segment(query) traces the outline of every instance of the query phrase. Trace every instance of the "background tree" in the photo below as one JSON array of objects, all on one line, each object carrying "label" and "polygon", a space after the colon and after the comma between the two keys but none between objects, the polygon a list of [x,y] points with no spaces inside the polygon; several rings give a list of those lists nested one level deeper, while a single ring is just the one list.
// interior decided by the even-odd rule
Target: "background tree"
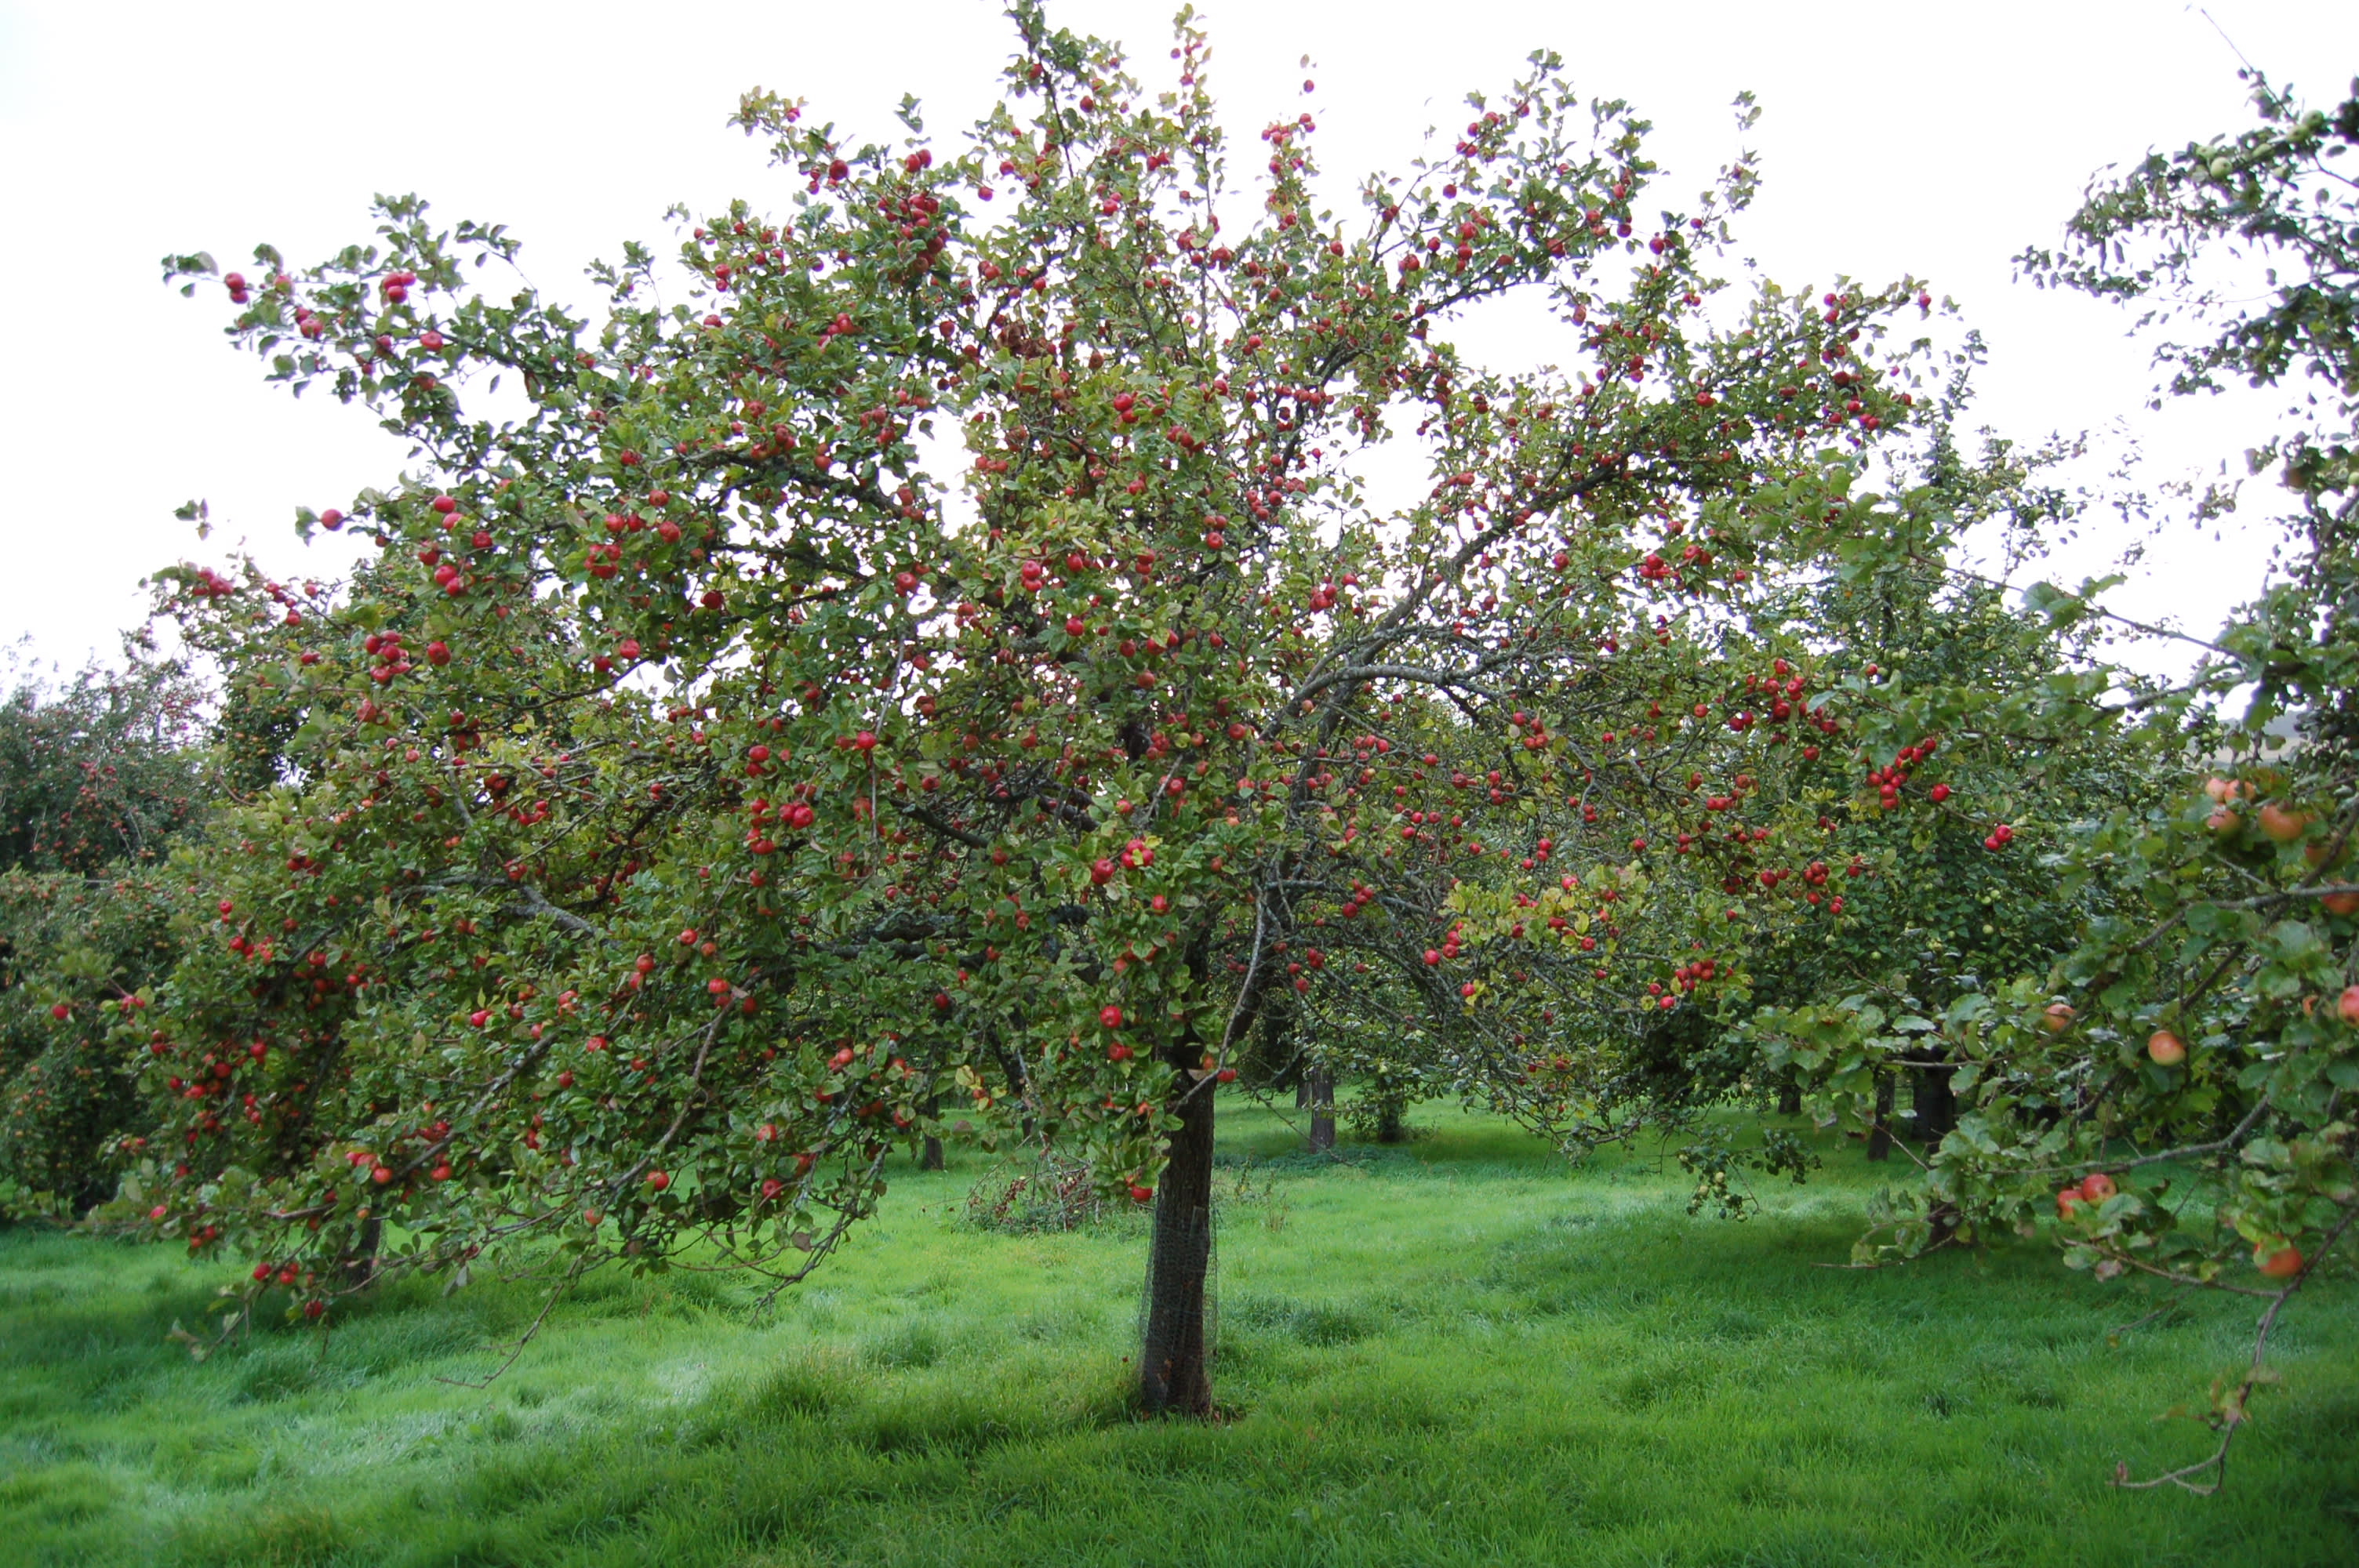
[{"label": "background tree", "polygon": [[205,722],[201,689],[177,664],[150,656],[130,658],[119,671],[92,665],[52,688],[22,670],[0,708],[0,871],[92,872],[120,860],[150,865],[159,860],[172,836],[200,810],[201,773],[195,747]]},{"label": "background tree", "polygon": [[[2189,680],[2169,686],[2114,676],[2104,697],[2050,688],[1995,715],[1983,741],[1992,756],[2039,736],[2078,731],[2085,744],[2144,746],[2185,759],[2167,796],[2120,799],[2097,825],[2044,846],[2043,861],[2065,896],[2106,879],[2135,895],[2130,908],[2098,912],[2052,975],[1951,1012],[1940,1028],[1973,1107],[1944,1143],[1928,1184],[1929,1200],[1959,1205],[1973,1223],[2023,1227],[2052,1203],[2067,1262],[2107,1280],[2134,1272],[2251,1295],[2262,1308],[2250,1363],[2214,1387],[2212,1449],[2188,1465],[2132,1485],[2216,1487],[2262,1372],[2268,1336],[2286,1303],[2342,1244],[2359,1208],[2349,1092],[2359,1084],[2359,892],[2350,869],[2359,799],[2350,704],[2359,669],[2353,460],[2359,217],[2343,160],[2359,139],[2359,95],[2316,112],[2252,74],[2257,124],[2100,177],[2057,250],[2021,258],[2034,281],[2139,305],[2167,375],[2158,395],[2194,395],[2232,374],[2291,395],[2278,435],[2251,455],[2254,472],[2275,471],[2288,498],[2278,573],[2218,634]],[[2093,583],[2075,594],[2039,586],[2027,599],[2061,622],[2104,612]],[[1916,693],[1911,721],[1927,723],[1966,697],[1956,687]],[[1923,1245],[1926,1230],[1904,1225],[1897,1249]]]},{"label": "background tree", "polygon": [[173,885],[161,858],[200,810],[201,712],[199,687],[173,663],[136,656],[117,672],[92,667],[52,688],[23,674],[0,709],[0,1216],[59,1217],[93,1205],[113,1190],[113,1164],[103,1143],[136,1133],[143,1117],[136,1092],[136,1048],[109,1035],[174,958]]},{"label": "background tree", "polygon": [[[1299,997],[1335,979],[1328,947],[1391,973],[1472,1086],[1571,1147],[1644,1119],[1572,1014],[1673,1011],[1704,932],[1817,910],[1799,892],[1832,830],[1785,792],[1824,763],[1813,650],[1775,612],[1788,575],[1821,570],[1874,450],[1911,420],[1908,347],[1884,341],[1915,289],[1758,290],[1710,324],[1713,261],[1755,179],[1742,158],[1686,208],[1651,212],[1643,124],[1613,102],[1583,106],[1546,55],[1426,166],[1367,182],[1348,222],[1312,205],[1310,113],[1266,127],[1267,179],[1233,192],[1196,30],[1181,22],[1175,92],[1150,95],[1115,46],[1060,31],[1021,3],[1006,95],[961,152],[932,146],[913,105],[899,146],[857,142],[765,92],[740,108],[794,186],[780,213],[736,203],[684,237],[690,303],[660,305],[653,254],[626,248],[598,320],[473,282],[516,252],[496,226],[435,227],[413,198],[385,203],[377,241],[301,268],[262,248],[254,275],[225,274],[234,337],[281,380],[362,404],[416,447],[419,470],[302,522],[373,536],[380,558],[333,593],[185,568],[172,606],[258,711],[290,710],[277,784],[223,816],[195,870],[218,924],[166,985],[149,1088],[172,1152],[136,1169],[122,1211],[201,1248],[234,1246],[316,1316],[383,1232],[383,1266],[462,1270],[487,1247],[526,1244],[563,1275],[615,1256],[655,1269],[688,1244],[790,1281],[874,1205],[887,1148],[927,1132],[938,1096],[969,1124],[1087,1152],[1112,1193],[1156,1205],[1140,1396],[1148,1409],[1209,1410],[1202,1314],[1214,1085],[1281,986]],[[1490,372],[1445,340],[1467,307],[1517,290],[1550,303],[1571,370]],[[1420,450],[1431,482],[1397,509],[1371,503],[1357,463],[1387,442]],[[1705,770],[1745,818],[1662,863],[1632,859],[1711,820]],[[1524,992],[1555,996],[1562,1070],[1520,1022]]]},{"label": "background tree", "polygon": [[[1732,1011],[1741,1039],[1766,1042],[1766,1059],[1736,1058],[1781,1085],[1830,1091],[1861,1120],[1869,1159],[1887,1159],[1897,1132],[1934,1148],[1956,1125],[1956,1103],[1940,1019],[1967,998],[1978,1009],[2014,981],[2044,978],[2093,919],[2118,913],[2134,895],[2113,877],[2091,874],[2060,886],[2049,856],[2117,807],[2156,798],[2184,742],[2171,732],[2120,731],[2087,721],[2104,701],[2099,621],[2008,605],[1997,583],[1963,568],[1964,548],[1992,543],[2018,569],[2044,535],[2073,519],[2078,503],[2047,479],[2062,450],[2020,452],[1999,441],[1968,462],[1946,433],[1933,442],[1918,481],[1896,490],[1891,524],[1866,535],[1844,567],[1816,586],[1801,617],[1833,645],[1873,700],[1861,720],[1857,786],[1828,805],[1849,818],[1848,911],[1820,940],[1779,943],[1754,962],[1761,980],[1744,1000],[1758,1012]],[[1869,1028],[1827,1033],[1806,1016],[1838,997],[1849,1010],[1874,1009]],[[2067,706],[2076,719],[2035,730],[2032,716]],[[1895,1089],[1908,1085],[1913,1114],[1895,1121]],[[1930,729],[1938,709],[1958,730]]]}]

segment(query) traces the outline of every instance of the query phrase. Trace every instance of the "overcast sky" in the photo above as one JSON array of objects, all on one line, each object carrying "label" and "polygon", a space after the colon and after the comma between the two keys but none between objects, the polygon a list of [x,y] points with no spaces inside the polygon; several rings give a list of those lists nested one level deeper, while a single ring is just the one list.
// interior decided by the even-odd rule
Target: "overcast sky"
[{"label": "overcast sky", "polygon": [[[782,210],[790,189],[723,120],[750,85],[809,98],[815,116],[886,140],[901,93],[917,93],[943,141],[984,109],[1011,33],[987,0],[705,6],[482,1],[222,7],[0,0],[0,297],[9,302],[13,349],[0,391],[8,481],[0,510],[0,638],[26,636],[43,663],[108,654],[142,611],[139,578],[172,559],[217,560],[238,539],[287,576],[336,573],[346,541],[298,542],[293,509],[332,505],[398,472],[401,452],[354,410],[288,399],[222,343],[219,290],[186,301],[160,283],[161,254],[204,248],[233,266],[265,239],[300,260],[364,237],[374,192],[418,190],[445,217],[504,221],[525,243],[524,267],[548,293],[588,304],[581,265],[633,237],[669,243],[659,215],[675,200],[706,213],[734,195]],[[1583,92],[1623,97],[1654,122],[1669,191],[1684,200],[1737,146],[1727,104],[1745,87],[1759,95],[1767,185],[1739,239],[1770,276],[1797,286],[1917,273],[1956,301],[1992,348],[1980,416],[2021,438],[2084,428],[2142,444],[2158,477],[2216,470],[2253,441],[2264,411],[2253,399],[2142,416],[2147,362],[2118,310],[2011,282],[2011,255],[2053,239],[2096,168],[2248,122],[2234,55],[2204,14],[2169,0],[1911,5],[1472,4],[1206,0],[1224,117],[1249,150],[1258,125],[1302,106],[1300,56],[1313,57],[1323,158],[1342,199],[1360,172],[1406,165],[1430,125],[1458,122],[1465,92],[1503,86],[1534,48],[1560,50]],[[2359,4],[2217,0],[2209,14],[2251,60],[2319,101],[2337,100],[2359,65]],[[2170,529],[2125,606],[2204,632],[2258,579],[2255,545]],[[1065,0],[1051,17],[1127,43],[1151,81],[1167,69],[1168,5]],[[208,500],[218,532],[201,545],[171,512],[193,496]],[[2125,540],[2101,532],[2071,564],[2095,564]]]}]

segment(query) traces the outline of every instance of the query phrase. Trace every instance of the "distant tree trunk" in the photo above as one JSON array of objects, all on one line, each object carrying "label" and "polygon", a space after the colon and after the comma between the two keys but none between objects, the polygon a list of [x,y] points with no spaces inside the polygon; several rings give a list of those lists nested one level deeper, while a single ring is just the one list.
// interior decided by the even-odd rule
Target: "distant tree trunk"
[{"label": "distant tree trunk", "polygon": [[1169,1056],[1175,1079],[1167,1107],[1182,1123],[1168,1141],[1168,1159],[1156,1196],[1139,1367],[1139,1401],[1147,1413],[1210,1414],[1212,1409],[1206,1328],[1206,1292],[1212,1249],[1212,1198],[1214,1104],[1212,1092],[1190,1093],[1202,1046],[1188,1038]]},{"label": "distant tree trunk", "polygon": [[1324,1065],[1314,1065],[1305,1071],[1305,1093],[1311,1116],[1306,1138],[1306,1149],[1311,1152],[1323,1152],[1332,1150],[1336,1142],[1332,1075]]},{"label": "distant tree trunk", "polygon": [[1405,1108],[1399,1100],[1388,1097],[1379,1099],[1376,1141],[1381,1144],[1397,1144],[1406,1141]]},{"label": "distant tree trunk", "polygon": [[[919,1169],[922,1171],[941,1171],[946,1169],[942,1141],[937,1134],[929,1131],[923,1135],[919,1161]],[[922,1108],[929,1122],[940,1113],[940,1097],[929,1097]]]},{"label": "distant tree trunk", "polygon": [[1021,1057],[1009,1050],[994,1036],[990,1042],[990,1046],[1006,1080],[1009,1096],[1025,1108],[1019,1118],[1023,1137],[1029,1143],[1036,1137],[1036,1123],[1031,1108],[1033,1103],[1028,1076]]},{"label": "distant tree trunk", "polygon": [[381,1243],[383,1218],[374,1216],[363,1222],[359,1235],[353,1248],[342,1256],[341,1262],[346,1284],[353,1289],[366,1289],[374,1284],[377,1272],[377,1260]]},{"label": "distant tree trunk", "polygon": [[1299,1096],[1301,1081],[1301,1064],[1294,1046],[1291,1024],[1282,1005],[1275,1004],[1258,1007],[1253,1027],[1243,1035],[1244,1048],[1234,1060],[1242,1079],[1271,1089],[1293,1087]]},{"label": "distant tree trunk", "polygon": [[1866,1151],[1867,1159],[1873,1162],[1887,1161],[1890,1156],[1892,1142],[1890,1129],[1895,1093],[1894,1074],[1888,1070],[1877,1070],[1875,1079],[1875,1111]]},{"label": "distant tree trunk", "polygon": [[1780,1116],[1790,1117],[1799,1116],[1801,1112],[1801,1093],[1798,1075],[1789,1066],[1779,1078],[1776,1112]]},{"label": "distant tree trunk", "polygon": [[1957,1120],[1957,1100],[1951,1085],[1953,1069],[1946,1065],[1915,1069],[1914,1094],[1915,1119],[1914,1132],[1930,1152],[1955,1128]]}]

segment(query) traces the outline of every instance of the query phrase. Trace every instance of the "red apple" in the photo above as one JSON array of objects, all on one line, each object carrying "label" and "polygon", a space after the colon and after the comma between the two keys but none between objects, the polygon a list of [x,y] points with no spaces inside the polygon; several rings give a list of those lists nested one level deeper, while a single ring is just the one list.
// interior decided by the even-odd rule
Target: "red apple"
[{"label": "red apple", "polygon": [[2066,1003],[2057,1002],[2049,1005],[2043,1011],[2039,1025],[2049,1034],[2060,1034],[2071,1029],[2076,1016],[2075,1010]]},{"label": "red apple", "polygon": [[2164,1029],[2151,1034],[2147,1043],[2147,1054],[2158,1065],[2168,1066],[2177,1065],[2185,1060],[2187,1049],[2183,1042],[2174,1033]]},{"label": "red apple", "polygon": [[2345,987],[2338,1000],[2338,1012],[2344,1023],[2359,1028],[2359,985]]},{"label": "red apple", "polygon": [[2305,1261],[2301,1253],[2290,1245],[2276,1249],[2265,1242],[2256,1247],[2253,1256],[2256,1268],[2266,1277],[2273,1279],[2289,1279],[2301,1272]]},{"label": "red apple", "polygon": [[2099,1172],[2087,1174],[2079,1184],[2079,1190],[2085,1200],[2093,1203],[2101,1203],[2116,1192],[2116,1185],[2111,1175]]},{"label": "red apple", "polygon": [[2311,821],[2310,813],[2287,808],[2273,802],[2261,806],[2258,816],[2259,826],[2266,836],[2277,844],[2289,844],[2300,838]]}]

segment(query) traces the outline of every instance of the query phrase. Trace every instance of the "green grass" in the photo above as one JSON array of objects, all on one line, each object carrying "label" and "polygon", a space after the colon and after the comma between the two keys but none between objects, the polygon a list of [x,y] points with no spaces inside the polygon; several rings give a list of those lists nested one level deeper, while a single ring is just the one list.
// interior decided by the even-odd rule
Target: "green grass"
[{"label": "green grass", "polygon": [[2121,1493],[2104,1485],[2117,1459],[2144,1474],[2206,1452],[2203,1429],[2155,1415],[2203,1391],[2248,1346],[2249,1304],[2204,1297],[2110,1342],[2108,1331],[2163,1307],[2165,1295],[2068,1274],[2042,1245],[1940,1257],[1904,1271],[1838,1271],[1875,1178],[1852,1144],[1827,1145],[1828,1172],[1744,1225],[1687,1218],[1680,1173],[1639,1159],[1571,1172],[1500,1126],[1434,1109],[1408,1150],[1350,1149],[1348,1166],[1283,1158],[1290,1134],[1266,1112],[1225,1110],[1224,1159],[1261,1158],[1277,1177],[1266,1200],[1229,1204],[1221,1221],[1221,1423],[1136,1422],[1124,1397],[1144,1249],[1135,1219],[1082,1235],[1009,1238],[952,1223],[984,1158],[955,1152],[947,1175],[898,1174],[881,1217],[812,1281],[766,1314],[734,1278],[592,1276],[487,1390],[453,1383],[491,1370],[539,1303],[525,1287],[390,1287],[327,1337],[274,1326],[200,1366],[164,1336],[175,1319],[196,1325],[220,1277],[156,1249],[25,1233],[0,1236],[0,1563],[99,1565],[1065,1563],[1306,1564],[2349,1564],[2359,1561],[2359,1290],[2314,1286],[2278,1341],[2285,1385],[2265,1394],[2223,1497]]}]

